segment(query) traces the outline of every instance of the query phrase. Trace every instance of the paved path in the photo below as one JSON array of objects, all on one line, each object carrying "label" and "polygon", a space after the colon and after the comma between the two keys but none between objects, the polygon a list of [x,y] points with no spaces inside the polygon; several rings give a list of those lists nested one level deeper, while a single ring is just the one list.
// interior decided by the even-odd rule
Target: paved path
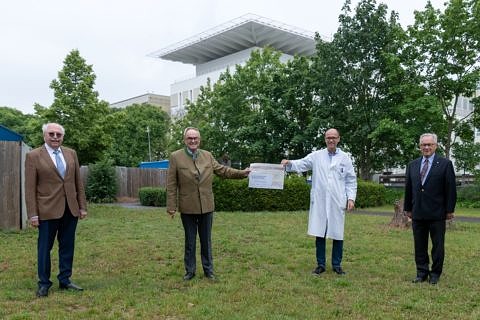
[{"label": "paved path", "polygon": [[158,209],[158,207],[150,206],[144,206],[139,203],[140,202],[137,202],[133,203],[113,203],[109,205],[116,206],[120,206],[126,208],[143,209]]}]

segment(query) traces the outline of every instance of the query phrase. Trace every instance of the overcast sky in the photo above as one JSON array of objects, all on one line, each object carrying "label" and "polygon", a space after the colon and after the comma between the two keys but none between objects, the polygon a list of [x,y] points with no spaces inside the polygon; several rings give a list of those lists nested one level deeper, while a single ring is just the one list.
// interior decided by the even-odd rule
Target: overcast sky
[{"label": "overcast sky", "polygon": [[[14,107],[25,113],[34,113],[33,106],[35,102],[47,107],[53,102],[53,91],[48,87],[63,66],[63,60],[71,50],[78,49],[80,54],[93,69],[97,77],[95,89],[101,98],[111,103],[146,93],[170,95],[170,84],[178,80],[194,76],[194,66],[152,58],[148,54],[246,14],[250,13],[326,36],[334,34],[338,27],[338,18],[344,0],[145,0],[5,0],[0,2],[0,106]],[[390,9],[399,13],[400,21],[404,27],[413,23],[413,12],[424,8],[427,0],[382,0]],[[431,0],[434,7],[443,9],[444,0]],[[352,0],[354,6],[358,1]]]}]

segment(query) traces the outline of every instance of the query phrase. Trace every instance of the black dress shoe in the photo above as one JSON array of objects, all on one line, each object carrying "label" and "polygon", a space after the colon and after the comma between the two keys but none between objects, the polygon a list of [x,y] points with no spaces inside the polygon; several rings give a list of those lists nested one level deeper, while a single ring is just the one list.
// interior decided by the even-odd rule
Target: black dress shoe
[{"label": "black dress shoe", "polygon": [[205,274],[205,277],[210,280],[215,280],[217,279],[215,275],[212,273],[209,273]]},{"label": "black dress shoe", "polygon": [[439,277],[435,276],[431,276],[429,280],[429,283],[432,285],[436,285],[438,283],[439,279]]},{"label": "black dress shoe", "polygon": [[333,271],[337,274],[340,275],[344,275],[346,274],[341,267],[333,267]]},{"label": "black dress shoe", "polygon": [[37,297],[47,297],[48,295],[49,288],[44,286],[40,286],[37,291],[36,293]]},{"label": "black dress shoe", "polygon": [[418,283],[425,282],[427,280],[427,276],[417,276],[416,278],[412,280],[412,283]]},{"label": "black dress shoe", "polygon": [[68,284],[60,284],[59,287],[60,289],[65,290],[82,291],[83,291],[83,288],[71,282]]},{"label": "black dress shoe", "polygon": [[184,276],[183,278],[185,281],[189,281],[190,280],[193,278],[194,278],[195,274],[191,272],[187,272]]},{"label": "black dress shoe", "polygon": [[317,268],[316,269],[312,271],[312,275],[318,276],[322,273],[325,272],[325,267],[321,266],[317,266]]}]

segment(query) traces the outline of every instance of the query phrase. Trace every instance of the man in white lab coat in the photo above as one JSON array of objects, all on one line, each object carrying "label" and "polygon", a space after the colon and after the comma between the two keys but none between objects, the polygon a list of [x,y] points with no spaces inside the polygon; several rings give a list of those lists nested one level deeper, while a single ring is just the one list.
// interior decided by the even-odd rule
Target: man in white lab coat
[{"label": "man in white lab coat", "polygon": [[311,273],[318,276],[325,271],[326,263],[325,250],[327,238],[333,239],[332,256],[331,264],[334,272],[340,275],[345,274],[341,266],[343,251],[345,208],[349,211],[353,210],[356,196],[357,184],[356,176],[350,156],[336,147],[340,140],[339,131],[333,128],[326,131],[325,138],[327,148],[313,152],[302,159],[296,160],[282,160],[281,164],[285,166],[287,171],[303,172],[312,170],[312,186],[310,196],[310,204],[308,228],[308,234],[316,237],[316,248],[317,268]]}]

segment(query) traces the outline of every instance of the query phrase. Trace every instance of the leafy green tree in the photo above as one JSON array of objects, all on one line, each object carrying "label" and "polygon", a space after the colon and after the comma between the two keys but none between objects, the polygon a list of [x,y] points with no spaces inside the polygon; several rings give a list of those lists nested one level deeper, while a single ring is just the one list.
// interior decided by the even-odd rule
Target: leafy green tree
[{"label": "leafy green tree", "polygon": [[446,5],[444,12],[434,8],[429,1],[424,10],[415,12],[415,24],[408,28],[409,41],[408,45],[411,61],[410,72],[417,74],[428,95],[433,97],[442,110],[445,133],[439,135],[446,157],[450,157],[452,147],[458,137],[464,139],[463,135],[471,135],[474,127],[475,118],[479,118],[480,108],[474,108],[466,112],[459,110],[461,97],[472,97],[480,80],[480,3],[475,0],[450,0]]},{"label": "leafy green tree", "polygon": [[[64,144],[76,149],[81,164],[93,163],[103,158],[105,152],[111,144],[108,121],[109,107],[108,102],[98,100],[98,92],[94,91],[96,75],[94,74],[92,65],[88,65],[77,50],[72,50],[65,59],[63,68],[58,73],[58,79],[54,79],[49,86],[54,90],[54,102],[48,109],[36,104],[35,109],[42,122],[57,122],[64,126],[66,132],[64,140]],[[31,126],[39,126],[38,121]]]},{"label": "leafy green tree", "polygon": [[26,115],[25,115],[20,111],[16,109],[7,107],[0,107],[0,124],[1,124],[6,127],[17,132],[19,132],[19,130],[22,130],[25,124],[27,117]]},{"label": "leafy green tree", "polygon": [[281,138],[279,142],[282,143],[282,158],[299,159],[312,151],[324,145],[323,135],[320,134],[317,124],[314,120],[314,109],[318,98],[315,94],[315,85],[316,79],[314,75],[311,71],[311,59],[304,57],[296,57],[287,62],[285,67],[283,81],[279,86],[281,93],[279,103],[283,121],[279,126],[284,126],[283,130],[279,130],[279,134]]},{"label": "leafy green tree", "polygon": [[480,163],[480,143],[475,143],[472,141],[468,141],[470,142],[458,143],[458,142],[453,145],[453,155],[455,159],[455,166],[457,170],[462,170],[464,175],[467,172],[474,173],[477,167]]},{"label": "leafy green tree", "polygon": [[31,134],[29,127],[29,122],[36,116],[28,114],[24,114],[20,111],[16,109],[8,107],[0,107],[0,124],[20,134],[24,137],[24,142],[27,144],[31,144],[30,138]]},{"label": "leafy green tree", "polygon": [[332,126],[340,130],[342,147],[352,153],[360,177],[368,180],[374,172],[389,166],[404,165],[404,157],[406,144],[412,143],[400,133],[404,131],[405,110],[398,107],[407,103],[406,89],[398,86],[409,76],[400,69],[401,61],[398,57],[405,37],[403,30],[397,21],[397,16],[393,11],[387,19],[387,7],[383,4],[376,5],[375,0],[363,0],[357,5],[354,14],[350,8],[350,1],[346,1],[339,19],[340,26],[331,41],[325,41],[317,36],[317,53],[313,58],[312,71],[317,79],[316,88],[318,98],[318,106],[315,111],[315,120],[320,133]]},{"label": "leafy green tree", "polygon": [[313,95],[311,88],[312,82],[308,76],[309,61],[304,58],[296,58],[284,65],[280,60],[280,53],[269,48],[258,51],[253,51],[250,58],[244,66],[236,66],[234,74],[227,70],[213,86],[209,83],[201,88],[201,92],[196,102],[188,106],[188,112],[182,119],[176,122],[172,136],[175,141],[172,145],[172,149],[180,146],[182,129],[188,126],[197,126],[202,132],[202,147],[213,152],[218,158],[226,152],[231,156],[233,164],[238,163],[246,164],[259,161],[266,162],[277,162],[288,154],[305,154],[306,150],[311,150],[311,137],[305,138],[309,133],[311,121],[311,112]]},{"label": "leafy green tree", "polygon": [[150,161],[150,155],[152,161],[163,159],[167,158],[167,132],[169,125],[169,115],[159,107],[147,104],[135,104],[122,109],[114,110],[111,116],[111,125],[110,129],[113,142],[107,153],[108,157],[113,161],[114,165],[120,166],[137,167],[141,161]]}]

